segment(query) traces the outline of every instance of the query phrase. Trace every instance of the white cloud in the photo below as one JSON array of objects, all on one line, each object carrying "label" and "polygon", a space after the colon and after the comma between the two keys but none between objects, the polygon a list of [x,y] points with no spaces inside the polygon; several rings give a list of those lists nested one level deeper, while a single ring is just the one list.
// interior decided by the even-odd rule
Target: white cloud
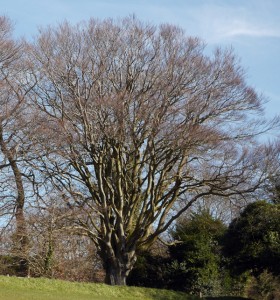
[{"label": "white cloud", "polygon": [[[280,31],[279,20],[272,17],[272,15],[267,12],[263,12],[260,8],[251,9],[239,3],[241,5],[231,6],[225,4],[221,5],[205,4],[201,6],[196,6],[191,9],[185,10],[189,20],[188,27],[195,31],[208,42],[213,43],[219,43],[227,40],[231,38],[238,38],[244,36],[257,38],[274,37],[280,37]],[[190,24],[192,20],[193,24]]]},{"label": "white cloud", "polygon": [[277,30],[266,25],[265,24],[261,26],[239,20],[236,20],[230,24],[220,24],[220,28],[222,28],[223,29],[218,32],[218,34],[221,38],[228,37],[240,36],[261,37],[280,37],[280,30]]}]

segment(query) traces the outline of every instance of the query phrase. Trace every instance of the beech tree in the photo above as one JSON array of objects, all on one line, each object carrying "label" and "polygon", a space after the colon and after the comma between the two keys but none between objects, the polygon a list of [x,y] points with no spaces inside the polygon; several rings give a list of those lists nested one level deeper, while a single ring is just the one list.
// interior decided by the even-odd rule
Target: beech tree
[{"label": "beech tree", "polygon": [[76,217],[74,229],[81,234],[87,234],[97,246],[106,272],[107,283],[122,285],[126,284],[126,278],[135,263],[138,251],[147,248],[183,213],[201,198],[210,195],[222,196],[224,200],[238,194],[244,197],[254,192],[264,180],[269,160],[269,153],[263,154],[267,149],[256,145],[253,137],[271,126],[259,120],[257,114],[261,112],[262,97],[246,84],[243,71],[232,50],[217,49],[210,57],[204,53],[204,45],[198,38],[186,37],[182,29],[169,25],[154,26],[142,23],[133,16],[116,22],[112,20],[99,21],[94,19],[74,26],[67,23],[41,30],[30,51],[30,62],[35,84],[32,97],[46,125],[38,135],[38,145],[42,137],[47,136],[41,146],[47,155],[37,166],[63,194],[68,207]]}]

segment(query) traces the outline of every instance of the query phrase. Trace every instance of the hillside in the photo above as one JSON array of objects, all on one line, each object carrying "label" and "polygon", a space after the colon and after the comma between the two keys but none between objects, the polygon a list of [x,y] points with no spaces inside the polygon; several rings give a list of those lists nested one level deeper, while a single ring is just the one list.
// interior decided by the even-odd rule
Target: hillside
[{"label": "hillside", "polygon": [[191,296],[189,296],[183,293],[179,293],[171,291],[151,289],[131,287],[122,287],[110,286],[102,284],[68,282],[64,281],[39,278],[23,278],[0,276],[0,300],[79,300],[115,300],[113,299],[132,300],[136,299],[147,300],[195,300],[198,298]]}]

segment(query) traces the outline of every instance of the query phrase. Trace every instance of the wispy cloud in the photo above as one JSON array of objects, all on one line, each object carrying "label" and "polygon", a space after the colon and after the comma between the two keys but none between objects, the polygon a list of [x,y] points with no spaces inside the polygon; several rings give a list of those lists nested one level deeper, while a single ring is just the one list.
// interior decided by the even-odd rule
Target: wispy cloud
[{"label": "wispy cloud", "polygon": [[262,38],[271,37],[280,38],[280,28],[279,19],[275,19],[271,18],[271,12],[266,12],[261,10],[260,7],[250,9],[239,2],[240,6],[232,6],[224,4],[216,5],[207,3],[201,6],[196,6],[187,11],[188,17],[194,22],[195,27],[190,24],[196,32],[197,31],[207,42],[214,43],[220,43],[229,39],[242,37],[244,36],[256,38]]},{"label": "wispy cloud", "polygon": [[222,38],[224,38],[238,36],[261,37],[259,38],[272,37],[280,37],[280,30],[272,28],[264,23],[262,26],[253,24],[254,23],[245,22],[241,20],[236,20],[228,24],[219,24],[221,29],[217,31],[218,36]]}]

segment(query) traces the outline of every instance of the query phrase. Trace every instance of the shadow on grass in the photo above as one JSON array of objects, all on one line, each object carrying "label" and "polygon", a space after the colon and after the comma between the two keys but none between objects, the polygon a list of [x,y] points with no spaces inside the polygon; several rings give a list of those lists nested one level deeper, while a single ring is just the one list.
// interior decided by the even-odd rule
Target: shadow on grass
[{"label": "shadow on grass", "polygon": [[204,299],[209,300],[251,300],[253,299],[240,297],[228,296],[223,296],[221,297],[207,297]]},{"label": "shadow on grass", "polygon": [[185,295],[175,297],[177,296],[175,296],[173,297],[161,295],[153,296],[152,295],[150,299],[157,300],[201,300],[200,298],[191,296],[185,294]]},{"label": "shadow on grass", "polygon": [[150,292],[152,291],[146,291],[148,292],[144,293],[147,298],[155,300],[202,300],[196,296],[190,295],[188,295],[182,292],[177,292],[160,290],[160,292],[155,290],[156,291]]}]

